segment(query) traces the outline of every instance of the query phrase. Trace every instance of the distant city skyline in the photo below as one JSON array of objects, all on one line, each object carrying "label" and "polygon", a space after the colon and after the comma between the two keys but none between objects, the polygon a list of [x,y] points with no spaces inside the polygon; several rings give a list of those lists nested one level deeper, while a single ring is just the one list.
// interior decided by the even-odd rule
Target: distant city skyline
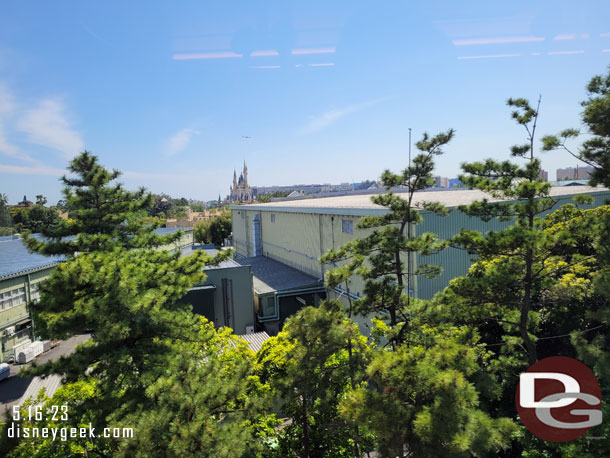
[{"label": "distant city skyline", "polygon": [[[297,183],[346,183],[378,179],[385,168],[398,172],[407,165],[410,127],[413,147],[425,131],[432,134],[454,128],[457,135],[437,161],[436,176],[457,177],[460,163],[492,158],[508,160],[510,146],[526,142],[526,132],[511,120],[508,97],[524,97],[533,102],[542,94],[537,139],[569,127],[580,127],[580,102],[586,98],[585,86],[593,75],[607,73],[610,60],[610,3],[597,0],[570,1],[456,2],[400,2],[384,5],[361,1],[289,3],[285,2],[184,3],[155,0],[134,3],[50,2],[38,1],[0,3],[0,190],[13,202],[42,193],[52,204],[62,197],[60,178],[70,159],[85,148],[98,156],[105,167],[121,170],[126,188],[147,187],[151,192],[209,201],[228,194],[233,170],[247,160],[250,186],[288,186]],[[542,153],[542,166],[554,180],[557,168],[575,167],[578,162],[566,152]]]}]

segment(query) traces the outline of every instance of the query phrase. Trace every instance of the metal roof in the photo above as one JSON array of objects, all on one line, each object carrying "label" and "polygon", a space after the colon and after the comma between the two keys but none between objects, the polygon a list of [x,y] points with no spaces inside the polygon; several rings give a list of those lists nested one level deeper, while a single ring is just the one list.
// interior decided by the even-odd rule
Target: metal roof
[{"label": "metal roof", "polygon": [[263,256],[258,256],[254,257],[243,258],[235,260],[241,265],[250,265],[253,276],[253,289],[258,294],[263,294],[297,289],[309,287],[322,286],[322,283],[316,278],[280,262]]},{"label": "metal roof", "polygon": [[[30,253],[18,235],[10,236],[0,237],[0,279],[16,276],[36,271],[53,266],[67,259],[62,255],[53,256],[45,256],[35,253]],[[158,228],[154,232],[159,235],[166,235],[181,230],[185,230],[192,231],[192,228]],[[40,234],[34,234],[35,237],[40,237]],[[69,239],[74,237],[66,237]]]},{"label": "metal roof", "polygon": [[0,240],[0,279],[10,277],[35,271],[52,266],[66,259],[62,256],[45,256],[35,253],[30,253],[20,238],[12,238]]},{"label": "metal roof", "polygon": [[264,332],[260,332],[242,335],[238,336],[246,342],[251,350],[256,353],[260,350],[264,342],[270,338],[270,337],[267,333],[263,331]]},{"label": "metal roof", "polygon": [[53,374],[43,378],[37,376],[33,378],[24,394],[20,399],[19,403],[22,404],[29,398],[36,399],[40,390],[45,387],[45,394],[51,398],[55,392],[62,384],[62,375]]},{"label": "metal roof", "polygon": [[[258,204],[231,206],[232,210],[245,210],[289,212],[324,214],[335,214],[361,216],[366,215],[384,214],[388,211],[385,207],[375,204],[371,201],[372,194],[355,194],[334,197],[316,198]],[[428,191],[415,192],[413,205],[421,204],[425,202],[438,202],[450,208],[468,204],[486,198],[490,201],[499,201],[503,199],[493,199],[486,193],[479,190],[463,189],[454,190]],[[582,194],[591,194],[608,193],[609,189],[601,187],[580,186],[574,187],[558,186],[551,188],[550,193],[551,197],[558,197]],[[408,193],[395,192],[395,194],[404,198],[408,196]]]}]

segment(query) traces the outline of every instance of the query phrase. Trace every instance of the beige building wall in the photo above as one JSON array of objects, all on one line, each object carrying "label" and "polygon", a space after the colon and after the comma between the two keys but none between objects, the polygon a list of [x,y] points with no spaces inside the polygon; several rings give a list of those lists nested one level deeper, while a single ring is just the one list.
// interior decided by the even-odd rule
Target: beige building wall
[{"label": "beige building wall", "polygon": [[[11,300],[18,299],[20,303],[17,305],[7,306],[5,301],[4,306],[0,305],[0,362],[6,360],[14,346],[28,339],[32,339],[32,327],[28,328],[10,335],[6,335],[5,330],[29,318],[29,304],[34,300],[39,299],[39,293],[38,284],[48,277],[54,267],[49,267],[33,272],[12,276],[4,279],[0,279],[0,297],[4,298],[6,293],[10,293]],[[23,297],[24,303],[20,298]]]}]

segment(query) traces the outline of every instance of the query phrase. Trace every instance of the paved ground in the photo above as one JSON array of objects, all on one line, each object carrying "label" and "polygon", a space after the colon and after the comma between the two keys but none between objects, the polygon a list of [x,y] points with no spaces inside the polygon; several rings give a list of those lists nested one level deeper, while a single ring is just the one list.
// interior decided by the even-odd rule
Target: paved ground
[{"label": "paved ground", "polygon": [[[17,365],[13,364],[11,367],[11,376],[7,379],[0,381],[0,415],[7,409],[18,403],[24,394],[27,392],[31,394],[35,391],[37,393],[40,387],[50,383],[55,389],[59,384],[59,377],[52,376],[44,380],[37,377],[34,379],[30,377],[19,377],[18,373],[23,369],[31,364]],[[76,345],[86,340],[90,337],[88,334],[74,336],[67,340],[59,342],[59,344],[53,348],[35,358],[36,363],[39,364],[58,359],[62,356],[72,353]]]}]

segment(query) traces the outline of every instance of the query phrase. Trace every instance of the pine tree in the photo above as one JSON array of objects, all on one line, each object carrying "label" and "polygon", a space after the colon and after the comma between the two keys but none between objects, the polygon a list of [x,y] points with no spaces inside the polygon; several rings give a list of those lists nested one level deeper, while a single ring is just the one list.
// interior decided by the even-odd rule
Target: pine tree
[{"label": "pine tree", "polygon": [[270,385],[281,403],[281,411],[293,421],[280,434],[280,456],[300,456],[308,458],[332,456],[337,457],[359,457],[362,444],[361,431],[341,417],[338,410],[339,402],[351,388],[353,378],[362,379],[367,350],[366,340],[360,333],[357,325],[345,317],[338,302],[329,301],[322,304],[319,308],[311,307],[302,308],[295,316],[288,318],[281,333],[267,341],[257,356],[261,380]]},{"label": "pine tree", "polygon": [[[139,432],[161,456],[184,456],[182,452],[211,443],[215,438],[197,438],[194,431],[183,430],[170,444],[155,432],[161,423],[168,426],[171,421],[157,416],[175,408],[175,421],[188,424],[194,415],[217,411],[214,417],[199,425],[199,435],[204,429],[247,428],[242,434],[225,433],[222,448],[239,450],[239,441],[250,434],[248,427],[252,419],[249,415],[228,415],[217,403],[226,404],[227,409],[244,404],[244,397],[251,395],[254,403],[256,393],[247,393],[244,386],[249,367],[242,353],[226,351],[221,355],[216,332],[202,317],[193,315],[189,306],[178,302],[192,286],[205,280],[204,265],[223,260],[227,254],[212,259],[201,251],[187,257],[158,248],[174,241],[180,234],[162,237],[154,233],[154,226],[142,221],[151,199],[145,191],[129,192],[113,182],[120,174],[100,167],[96,157],[85,152],[71,162],[70,169],[76,176],[62,179],[66,185],[64,194],[71,211],[71,220],[43,231],[43,238],[26,237],[29,248],[44,254],[64,254],[68,259],[56,267],[41,289],[41,300],[31,306],[37,332],[44,338],[60,339],[85,330],[91,333],[91,339],[76,348],[72,354],[27,370],[29,375],[63,374],[64,382],[71,383],[91,379],[95,380],[95,395],[71,406],[70,414],[76,418],[92,418],[94,426],[100,428],[132,421],[142,428]],[[195,386],[183,378],[188,373],[200,378],[202,385]],[[186,388],[202,404],[193,405]],[[217,374],[216,378],[201,373],[206,370]],[[220,339],[225,345],[235,345],[228,339]],[[226,371],[226,376],[220,376],[219,371]],[[223,456],[237,456],[236,452]]]},{"label": "pine tree", "polygon": [[[360,219],[356,227],[373,230],[366,237],[352,241],[337,250],[331,250],[322,257],[322,261],[336,266],[340,263],[346,263],[348,271],[340,270],[327,272],[327,284],[331,289],[345,281],[346,277],[356,274],[362,277],[365,283],[362,297],[354,302],[354,312],[364,315],[386,313],[390,325],[396,333],[390,337],[394,346],[402,340],[407,329],[405,325],[409,320],[409,311],[415,279],[420,275],[432,278],[440,274],[440,266],[420,264],[415,269],[415,256],[435,254],[447,245],[431,233],[416,234],[415,226],[423,221],[420,211],[425,210],[442,215],[449,214],[444,206],[434,202],[417,202],[415,193],[433,185],[434,157],[443,154],[443,148],[453,137],[455,131],[451,130],[432,137],[427,134],[415,145],[421,151],[401,174],[395,174],[386,169],[382,175],[381,180],[388,193],[372,197],[372,202],[389,209],[385,216],[367,216]],[[406,188],[406,199],[394,193],[389,189],[399,186]],[[403,325],[397,326],[400,321]]]},{"label": "pine tree", "polygon": [[564,130],[557,135],[548,135],[543,138],[544,149],[548,151],[553,150],[563,150],[594,168],[591,178],[590,184],[594,186],[600,183],[610,188],[610,72],[605,76],[597,75],[592,78],[586,87],[587,93],[587,99],[580,104],[585,108],[582,114],[582,120],[587,128],[588,132],[592,137],[583,142],[581,146],[577,149],[570,147],[566,144],[568,140],[579,136],[579,130],[571,128]]},{"label": "pine tree", "polygon": [[489,159],[483,162],[468,163],[461,165],[465,174],[458,177],[467,186],[482,190],[501,202],[493,202],[486,198],[468,205],[459,206],[460,210],[471,216],[487,221],[497,218],[502,221],[513,221],[513,225],[504,230],[488,233],[486,237],[475,231],[462,231],[454,240],[457,245],[467,249],[482,260],[488,260],[502,255],[509,256],[518,264],[511,267],[522,276],[518,280],[520,286],[510,298],[506,298],[518,313],[516,319],[521,339],[526,349],[529,365],[533,364],[537,359],[535,342],[530,332],[532,318],[531,313],[535,303],[534,290],[539,274],[533,270],[536,248],[542,241],[543,234],[538,226],[537,217],[554,206],[556,202],[549,196],[551,184],[539,179],[540,161],[535,155],[534,145],[540,100],[535,110],[526,99],[509,99],[507,104],[515,109],[512,113],[512,118],[526,130],[528,143],[511,147],[512,157],[526,159],[523,166],[507,161],[501,162]]}]

